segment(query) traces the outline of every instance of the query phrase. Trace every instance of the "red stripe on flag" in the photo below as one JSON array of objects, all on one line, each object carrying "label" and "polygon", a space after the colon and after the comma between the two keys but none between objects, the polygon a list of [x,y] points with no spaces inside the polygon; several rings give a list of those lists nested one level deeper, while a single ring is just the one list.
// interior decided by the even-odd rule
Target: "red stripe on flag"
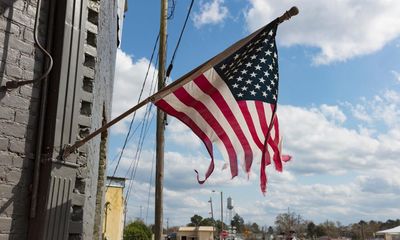
[{"label": "red stripe on flag", "polygon": [[261,151],[263,150],[263,144],[259,138],[257,134],[253,120],[253,119],[250,113],[247,105],[247,101],[239,101],[237,102],[241,111],[243,115],[250,132],[251,135],[254,141]]},{"label": "red stripe on flag", "polygon": [[242,127],[238,122],[232,111],[225,100],[225,99],[221,94],[218,89],[215,88],[204,75],[201,75],[195,79],[194,78],[194,83],[206,94],[210,96],[216,104],[232,128],[238,139],[244,151],[245,159],[245,163],[246,171],[249,172],[251,168],[253,157],[253,153],[246,137],[243,132]]},{"label": "red stripe on flag", "polygon": [[211,157],[211,162],[205,175],[205,179],[203,180],[199,180],[199,178],[197,170],[195,170],[197,174],[197,179],[200,184],[203,184],[206,180],[212,173],[214,169],[213,147],[212,143],[209,138],[198,126],[191,118],[184,113],[178,111],[165,101],[165,100],[162,99],[157,102],[154,104],[158,107],[159,107],[169,114],[179,119],[180,120],[190,128],[191,128],[196,135],[202,140],[208,151]]},{"label": "red stripe on flag", "polygon": [[[281,172],[283,169],[283,168],[280,155],[280,151],[278,146],[279,142],[279,138],[278,141],[274,140],[271,135],[271,132],[269,132],[268,135],[268,140],[267,142],[272,149],[274,153],[273,157],[275,168],[276,170]],[[273,123],[273,125],[272,127],[275,133],[275,138],[276,136],[276,132],[278,131],[277,126],[278,128],[277,121],[277,116],[278,115],[274,114],[274,118],[272,119]],[[268,149],[265,150],[268,152]],[[269,129],[269,126],[268,127]],[[272,129],[271,130],[272,132]]]},{"label": "red stripe on flag", "polygon": [[191,107],[197,111],[209,125],[220,139],[223,143],[227,151],[230,163],[231,173],[233,177],[237,176],[238,172],[237,159],[237,155],[231,141],[224,130],[216,119],[206,106],[201,102],[195,99],[183,88],[179,88],[173,93],[181,102],[187,106]]},{"label": "red stripe on flag", "polygon": [[262,131],[264,136],[267,134],[268,128],[268,124],[266,118],[265,110],[264,107],[264,103],[260,101],[255,101],[255,104],[257,111],[260,123]]}]

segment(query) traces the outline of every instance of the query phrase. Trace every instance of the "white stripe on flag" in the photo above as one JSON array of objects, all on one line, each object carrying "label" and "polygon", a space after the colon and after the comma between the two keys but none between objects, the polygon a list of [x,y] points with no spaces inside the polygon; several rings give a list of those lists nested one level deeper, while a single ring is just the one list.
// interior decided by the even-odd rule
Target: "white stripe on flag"
[{"label": "white stripe on flag", "polygon": [[174,94],[170,94],[163,99],[177,111],[184,113],[189,117],[190,117],[195,124],[208,136],[211,142],[215,143],[224,159],[229,159],[228,154],[223,142],[222,142],[209,125],[195,109],[191,108],[188,107],[179,100]]},{"label": "white stripe on flag", "polygon": [[261,157],[262,152],[258,147],[254,141],[253,137],[251,135],[249,128],[239,107],[236,100],[232,94],[230,90],[226,84],[221,78],[217,72],[212,68],[203,74],[207,79],[212,79],[214,80],[209,82],[217,89],[218,89],[221,94],[224,98],[226,102],[239,124],[241,129],[250,145],[253,153],[253,159],[257,159]]},{"label": "white stripe on flag", "polygon": [[[193,81],[183,86],[190,95],[195,99],[203,103],[208,110],[212,113],[215,118],[219,123],[227,135],[231,142],[236,153],[238,159],[244,164],[244,152],[243,147],[240,142],[231,126],[210,96],[204,93]],[[208,129],[202,129],[204,132],[209,131],[214,131],[210,126]],[[229,160],[229,157],[224,159]],[[226,147],[223,145],[224,149]]]}]

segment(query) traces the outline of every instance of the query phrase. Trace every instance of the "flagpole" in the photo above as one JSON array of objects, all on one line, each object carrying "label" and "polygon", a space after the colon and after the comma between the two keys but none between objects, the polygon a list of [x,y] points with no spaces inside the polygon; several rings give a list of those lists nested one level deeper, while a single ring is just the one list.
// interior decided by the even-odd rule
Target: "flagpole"
[{"label": "flagpole", "polygon": [[[228,54],[236,51],[246,42],[256,35],[261,29],[259,30],[248,36],[240,40],[234,44],[225,51],[219,54],[186,74],[180,78],[157,92],[131,108],[103,126],[95,131],[84,138],[75,142],[73,145],[68,145],[61,149],[60,156],[60,160],[65,160],[71,153],[75,152],[78,148],[82,146],[87,142],[99,134],[105,131],[109,128],[117,123],[129,115],[147,104],[147,103],[154,102],[160,99],[192,80],[189,76],[193,75],[195,76],[202,72],[205,69],[216,64]],[[297,15],[299,11],[297,7],[293,7],[279,17],[279,24],[289,19],[293,16]],[[160,44],[166,45],[165,44],[160,38]],[[163,68],[165,73],[165,66],[163,62]],[[160,59],[162,54],[159,54]],[[160,68],[161,70],[161,62],[160,64]],[[163,83],[165,81],[160,81]],[[162,2],[165,0],[161,0]],[[166,22],[165,27],[166,29]],[[164,57],[165,60],[165,54]]]},{"label": "flagpole", "polygon": [[[163,191],[164,169],[164,140],[165,118],[165,113],[161,110],[157,108],[157,115],[156,138],[156,164],[155,187],[155,240],[161,240],[163,235]],[[158,91],[162,90],[165,86],[165,71],[166,49],[167,21],[168,0],[161,0],[160,27],[159,59],[158,80]]]}]

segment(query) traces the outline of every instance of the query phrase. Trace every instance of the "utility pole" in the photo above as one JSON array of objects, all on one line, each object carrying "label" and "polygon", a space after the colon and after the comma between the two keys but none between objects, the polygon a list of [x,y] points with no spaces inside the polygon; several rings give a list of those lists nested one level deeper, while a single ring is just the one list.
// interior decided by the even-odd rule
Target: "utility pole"
[{"label": "utility pole", "polygon": [[211,214],[211,219],[214,220],[213,210],[212,199],[210,196],[210,200],[208,201],[210,204],[211,213],[210,211]]},{"label": "utility pole", "polygon": [[224,230],[223,227],[224,223],[223,218],[223,193],[222,191],[220,192],[221,196],[221,236],[223,231]]},{"label": "utility pole", "polygon": [[211,218],[213,222],[213,236],[215,233],[216,228],[215,223],[213,211],[212,199],[210,196],[210,200],[208,202],[210,203],[211,213]]},{"label": "utility pole", "polygon": [[[165,113],[159,109],[157,109],[157,118],[156,141],[156,166],[155,189],[155,240],[161,240],[163,233],[163,189],[164,167],[164,141]],[[165,87],[165,71],[166,49],[167,18],[168,0],[161,0],[160,27],[159,38],[160,36],[159,53],[159,58],[158,81],[158,91]]]},{"label": "utility pole", "polygon": [[[223,193],[224,192],[220,191],[220,195],[221,199],[220,198],[221,202],[221,228],[220,235],[222,235],[224,221],[223,223]],[[217,192],[216,190],[212,190],[212,192]]]},{"label": "utility pole", "polygon": [[166,229],[168,235],[169,232],[169,218],[167,218],[167,228]]}]

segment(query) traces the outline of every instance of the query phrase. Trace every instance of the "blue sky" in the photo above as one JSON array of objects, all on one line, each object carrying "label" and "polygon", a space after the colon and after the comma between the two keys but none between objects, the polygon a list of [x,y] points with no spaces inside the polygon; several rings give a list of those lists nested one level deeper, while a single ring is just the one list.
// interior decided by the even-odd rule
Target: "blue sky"
[{"label": "blue sky", "polygon": [[[267,193],[264,197],[259,188],[258,165],[254,164],[249,180],[243,171],[236,179],[230,180],[229,172],[221,169],[225,162],[217,154],[216,169],[205,185],[198,185],[193,171],[193,167],[204,173],[210,160],[204,147],[188,128],[173,118],[169,118],[166,130],[165,157],[164,218],[169,220],[169,226],[186,224],[195,213],[209,218],[209,197],[213,199],[215,216],[219,216],[219,194],[212,193],[213,189],[224,192],[224,198],[231,196],[234,201],[234,212],[242,216],[246,222],[256,222],[260,225],[272,225],[277,214],[285,212],[289,208],[307,219],[318,223],[326,220],[339,221],[345,224],[362,220],[384,220],[398,217],[400,197],[400,168],[398,162],[400,151],[400,33],[400,3],[394,0],[362,1],[270,0],[196,0],[188,24],[176,57],[170,81],[176,79],[226,48],[231,44],[272,20],[294,5],[299,6],[300,14],[280,26],[277,34],[280,75],[280,89],[278,113],[285,140],[284,151],[293,156],[293,160],[285,164],[283,173],[277,173],[270,167]],[[128,1],[129,8],[124,21],[122,47],[118,50],[113,102],[113,117],[119,114],[136,104],[158,30],[159,18],[159,1]],[[133,165],[137,167],[128,204],[128,219],[142,218],[149,224],[154,221],[154,178],[149,186],[155,145],[154,124],[152,124],[146,138],[140,158],[135,158],[139,135],[138,130],[129,143],[117,172],[118,176],[130,176]],[[173,17],[168,23],[168,64],[179,35],[190,1],[177,0]],[[111,161],[121,148],[130,117],[112,129],[109,151]],[[139,125],[145,114],[143,110],[137,112],[134,128]],[[152,64],[148,82],[158,73]],[[115,161],[109,162],[109,174],[114,170]],[[150,83],[145,86],[144,96],[149,96]]]}]

